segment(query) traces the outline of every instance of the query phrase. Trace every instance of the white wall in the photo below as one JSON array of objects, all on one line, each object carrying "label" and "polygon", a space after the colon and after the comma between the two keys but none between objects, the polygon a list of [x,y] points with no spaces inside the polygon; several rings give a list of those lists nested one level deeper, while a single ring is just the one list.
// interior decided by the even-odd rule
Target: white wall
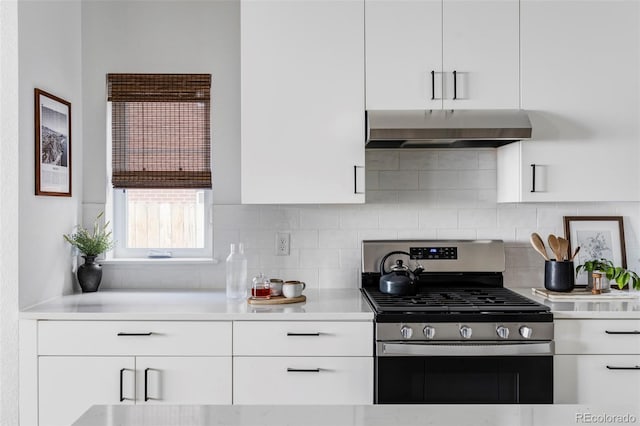
[{"label": "white wall", "polygon": [[83,40],[82,46],[84,106],[85,176],[84,202],[88,205],[87,216],[94,214],[96,204],[100,205],[105,202],[106,146],[106,74],[122,72],[143,73],[212,73],[212,143],[214,198],[216,204],[238,203],[240,199],[240,120],[240,63],[239,0],[210,0],[206,1],[166,1],[162,2],[140,1],[90,1],[84,3],[82,12]]},{"label": "white wall", "polygon": [[[63,240],[62,235],[71,232],[74,226],[79,223],[82,192],[82,160],[83,144],[82,125],[81,34],[81,4],[80,0],[68,1],[20,1],[18,6],[19,64],[19,204],[19,236],[20,306],[25,307],[52,297],[72,292],[74,286],[70,246]],[[39,88],[71,102],[72,197],[35,196],[34,152],[34,88]]]},{"label": "white wall", "polygon": [[17,3],[12,1],[0,1],[0,94],[0,197],[0,425],[16,425],[18,421],[18,301],[18,208],[18,161],[17,163],[19,141],[18,116],[18,18]]}]

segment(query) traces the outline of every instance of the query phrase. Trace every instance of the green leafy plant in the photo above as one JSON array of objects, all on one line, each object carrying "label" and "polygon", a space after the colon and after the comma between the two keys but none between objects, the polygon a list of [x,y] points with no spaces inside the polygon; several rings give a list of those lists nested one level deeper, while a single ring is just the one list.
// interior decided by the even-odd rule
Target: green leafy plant
[{"label": "green leafy plant", "polygon": [[106,222],[102,227],[99,222],[105,212],[101,212],[97,217],[91,232],[83,227],[77,226],[77,231],[68,235],[63,235],[64,239],[86,256],[96,256],[109,250],[113,247],[112,232],[106,230],[110,222]]},{"label": "green leafy plant", "polygon": [[587,261],[576,267],[576,273],[583,271],[590,273],[594,271],[599,271],[603,272],[609,281],[614,281],[621,290],[627,284],[636,289],[640,290],[640,277],[634,271],[621,267],[616,267],[613,262],[607,259],[601,258]]}]

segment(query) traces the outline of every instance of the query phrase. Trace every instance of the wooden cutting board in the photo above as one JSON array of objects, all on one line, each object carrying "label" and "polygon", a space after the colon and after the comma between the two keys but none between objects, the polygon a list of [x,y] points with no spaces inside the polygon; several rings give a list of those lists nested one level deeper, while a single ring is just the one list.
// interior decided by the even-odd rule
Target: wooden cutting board
[{"label": "wooden cutting board", "polygon": [[612,290],[608,293],[596,294],[592,294],[590,290],[588,291],[584,289],[575,289],[570,292],[556,292],[548,290],[544,288],[532,288],[532,294],[546,298],[551,301],[564,301],[568,300],[581,301],[601,301],[610,300],[631,299],[635,299],[636,296],[625,291]]},{"label": "wooden cutting board", "polygon": [[246,300],[249,304],[258,305],[271,305],[286,304],[297,303],[306,301],[306,295],[302,295],[300,296],[291,298],[287,298],[283,296],[274,296],[269,299],[254,299],[250,297]]}]

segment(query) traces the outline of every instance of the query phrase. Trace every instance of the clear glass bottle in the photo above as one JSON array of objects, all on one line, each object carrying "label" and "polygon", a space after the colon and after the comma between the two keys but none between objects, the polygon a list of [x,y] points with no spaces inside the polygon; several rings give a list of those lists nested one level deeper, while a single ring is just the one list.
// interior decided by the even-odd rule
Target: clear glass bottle
[{"label": "clear glass bottle", "polygon": [[231,243],[230,248],[230,253],[226,260],[226,297],[233,300],[246,299],[248,291],[247,280],[247,260],[244,254],[244,247],[242,243],[237,244]]}]

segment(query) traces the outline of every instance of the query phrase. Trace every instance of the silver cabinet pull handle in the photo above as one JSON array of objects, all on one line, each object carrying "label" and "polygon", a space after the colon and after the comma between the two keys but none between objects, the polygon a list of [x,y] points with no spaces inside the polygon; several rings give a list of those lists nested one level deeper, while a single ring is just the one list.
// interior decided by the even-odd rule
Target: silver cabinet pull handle
[{"label": "silver cabinet pull handle", "polygon": [[633,331],[615,331],[605,330],[605,333],[611,335],[640,335],[640,331],[635,330]]},{"label": "silver cabinet pull handle", "polygon": [[321,334],[320,332],[306,333],[301,333],[287,332],[287,336],[293,337],[306,336],[320,336]]},{"label": "silver cabinet pull handle", "polygon": [[117,336],[150,336],[154,333],[151,332],[139,333],[131,333],[123,332],[119,332],[118,331]]},{"label": "silver cabinet pull handle", "polygon": [[301,369],[291,368],[287,368],[287,372],[301,372],[306,373],[310,372],[314,373],[318,373],[320,372],[320,368],[308,369]]},{"label": "silver cabinet pull handle", "polygon": [[625,367],[621,367],[611,366],[607,365],[606,368],[610,370],[635,370],[640,371],[640,366]]}]

